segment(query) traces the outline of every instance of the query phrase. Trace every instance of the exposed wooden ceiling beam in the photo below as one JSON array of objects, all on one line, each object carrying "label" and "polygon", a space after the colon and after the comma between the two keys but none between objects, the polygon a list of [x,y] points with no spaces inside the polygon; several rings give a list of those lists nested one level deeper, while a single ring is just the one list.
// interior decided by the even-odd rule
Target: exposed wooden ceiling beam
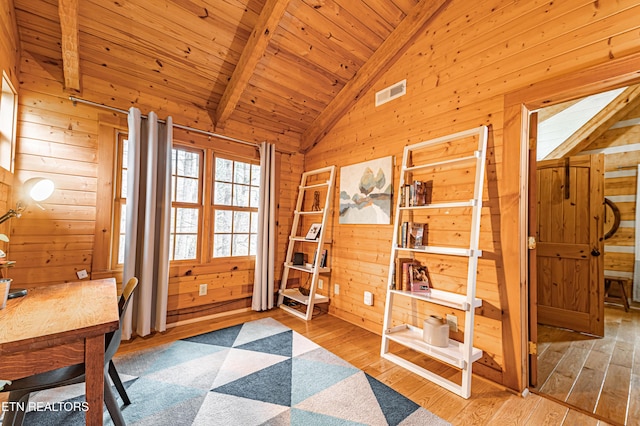
[{"label": "exposed wooden ceiling beam", "polygon": [[338,94],[318,116],[302,136],[301,143],[301,151],[306,153],[316,145],[322,137],[326,135],[337,122],[360,98],[366,91],[372,87],[378,77],[392,65],[404,53],[416,36],[430,24],[452,0],[421,0],[401,22],[359,70],[352,79],[348,81]]},{"label": "exposed wooden ceiling beam", "polygon": [[268,0],[263,8],[235,69],[223,94],[215,112],[214,121],[217,126],[223,126],[225,121],[229,118],[255,70],[258,61],[262,58],[271,39],[288,5],[290,0]]},{"label": "exposed wooden ceiling beam", "polygon": [[549,154],[544,159],[557,159],[577,154],[587,148],[591,143],[605,132],[614,124],[619,121],[632,110],[640,105],[640,85],[633,85],[626,89],[572,135]]},{"label": "exposed wooden ceiling beam", "polygon": [[80,77],[79,62],[78,7],[78,0],[58,0],[58,10],[62,37],[61,44],[63,64],[64,82],[65,89],[76,93],[80,93]]}]

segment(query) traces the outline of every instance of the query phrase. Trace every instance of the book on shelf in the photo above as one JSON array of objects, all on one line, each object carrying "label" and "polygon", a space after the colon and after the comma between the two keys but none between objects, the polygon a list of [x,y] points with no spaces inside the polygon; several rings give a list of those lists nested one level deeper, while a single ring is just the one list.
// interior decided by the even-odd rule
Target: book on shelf
[{"label": "book on shelf", "polygon": [[402,193],[402,203],[404,207],[408,207],[412,206],[412,185],[406,184],[403,186]]},{"label": "book on shelf", "polygon": [[428,224],[424,223],[415,222],[411,222],[409,226],[409,236],[408,247],[411,248],[422,249],[427,245],[428,229]]},{"label": "book on shelf", "polygon": [[[321,268],[325,268],[327,264],[327,259],[328,253],[327,249],[323,249],[321,253],[319,261],[319,265]],[[315,266],[315,260],[317,256],[317,250],[314,251],[314,257],[313,255],[314,262],[312,266]]]},{"label": "book on shelf", "polygon": [[403,222],[401,225],[400,236],[400,240],[398,244],[400,248],[407,248],[408,246],[408,238],[409,226],[409,222]]},{"label": "book on shelf", "polygon": [[401,195],[402,199],[402,205],[405,207],[424,206],[431,203],[431,196],[433,181],[427,181],[415,180],[409,184],[405,184],[402,189]]},{"label": "book on shelf", "polygon": [[428,274],[428,271],[426,266],[415,263],[409,265],[409,272],[410,286],[409,291],[416,293],[429,294],[430,292],[431,286]]},{"label": "book on shelf", "polygon": [[310,227],[305,237],[305,239],[309,240],[313,240],[317,239],[320,232],[321,227],[321,223],[313,223]]},{"label": "book on shelf", "polygon": [[411,258],[396,258],[395,272],[394,281],[394,288],[397,290],[407,290],[409,286],[408,281],[408,265],[405,269],[405,265],[407,265],[414,262],[415,260]]}]

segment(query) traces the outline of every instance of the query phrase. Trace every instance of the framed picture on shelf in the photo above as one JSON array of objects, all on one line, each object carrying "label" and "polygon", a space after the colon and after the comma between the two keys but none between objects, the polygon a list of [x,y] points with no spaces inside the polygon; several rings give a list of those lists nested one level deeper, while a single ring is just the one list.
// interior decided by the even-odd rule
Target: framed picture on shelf
[{"label": "framed picture on shelf", "polygon": [[321,223],[315,223],[310,226],[310,227],[305,237],[305,239],[310,240],[314,240],[318,238],[320,231],[321,227]]}]

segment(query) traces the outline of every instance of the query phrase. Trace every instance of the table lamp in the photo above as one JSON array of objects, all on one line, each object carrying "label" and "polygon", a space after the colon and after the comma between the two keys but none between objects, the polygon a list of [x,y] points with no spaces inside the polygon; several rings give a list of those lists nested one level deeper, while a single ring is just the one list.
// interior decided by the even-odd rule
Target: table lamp
[{"label": "table lamp", "polygon": [[[43,178],[31,178],[24,183],[22,189],[22,195],[26,197],[26,200],[19,200],[16,204],[16,209],[9,209],[5,214],[0,217],[0,224],[14,217],[19,218],[29,204],[34,203],[41,208],[38,203],[48,199],[52,194],[55,188],[53,181]],[[11,289],[8,298],[13,298],[23,296],[27,294],[27,289],[17,288],[19,289]]]}]

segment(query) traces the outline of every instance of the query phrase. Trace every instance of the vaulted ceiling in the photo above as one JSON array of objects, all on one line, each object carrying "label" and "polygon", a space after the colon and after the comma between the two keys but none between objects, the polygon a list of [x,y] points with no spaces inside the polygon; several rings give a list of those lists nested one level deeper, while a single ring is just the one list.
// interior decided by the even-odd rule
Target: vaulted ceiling
[{"label": "vaulted ceiling", "polygon": [[429,23],[450,0],[14,0],[21,50],[41,61],[61,67],[59,77],[68,92],[82,95],[87,82],[99,80],[113,82],[130,89],[130,93],[155,91],[161,99],[207,111],[215,130],[223,129],[229,120],[253,125],[273,132],[299,135],[301,152],[308,150],[320,139],[402,51]]}]

